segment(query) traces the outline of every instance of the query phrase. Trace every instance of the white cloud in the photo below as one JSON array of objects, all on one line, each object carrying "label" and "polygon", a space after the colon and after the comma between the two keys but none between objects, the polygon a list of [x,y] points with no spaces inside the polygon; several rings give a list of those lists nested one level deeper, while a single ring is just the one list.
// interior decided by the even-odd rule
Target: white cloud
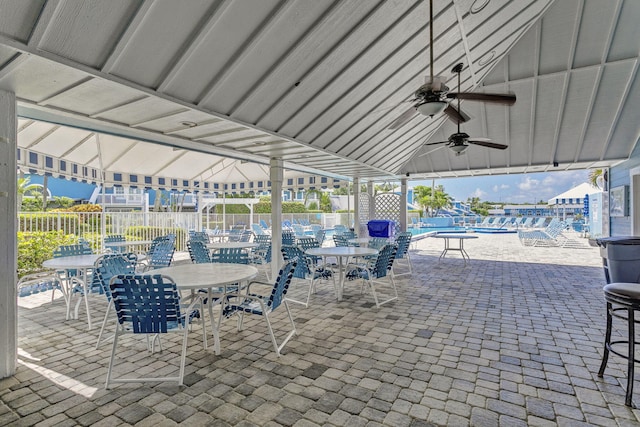
[{"label": "white cloud", "polygon": [[517,184],[517,185],[520,190],[527,191],[531,191],[537,188],[540,182],[539,180],[530,178],[531,177],[525,177],[524,181],[521,182]]},{"label": "white cloud", "polygon": [[470,197],[477,197],[481,199],[485,198],[488,194],[484,191],[479,188],[476,188],[473,193],[472,192]]}]

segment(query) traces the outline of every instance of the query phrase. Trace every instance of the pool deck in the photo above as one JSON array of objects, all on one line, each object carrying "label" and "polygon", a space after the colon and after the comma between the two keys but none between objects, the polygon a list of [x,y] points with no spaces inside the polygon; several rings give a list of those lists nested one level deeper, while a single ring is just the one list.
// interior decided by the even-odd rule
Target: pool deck
[{"label": "pool deck", "polygon": [[[320,283],[309,308],[291,305],[298,333],[284,348],[282,358],[276,358],[263,323],[247,318],[244,331],[236,333],[234,320],[226,320],[221,331],[222,354],[202,350],[199,327],[190,335],[184,388],[169,384],[126,384],[103,390],[110,349],[108,344],[95,349],[98,327],[88,332],[82,308],[79,320],[64,321],[64,303],[60,299],[50,304],[50,292],[19,299],[19,365],[17,375],[0,381],[0,425],[70,426],[75,425],[110,426],[120,425],[321,426],[638,426],[640,411],[624,406],[626,361],[612,354],[604,379],[596,376],[602,354],[605,325],[604,278],[598,249],[584,244],[583,248],[523,247],[514,234],[502,235],[480,235],[464,245],[472,260],[465,265],[457,253],[437,262],[444,243],[438,239],[418,239],[412,252],[414,275],[397,277],[400,299],[376,309],[370,294],[361,295],[359,284],[347,282],[343,302],[336,302],[330,285]],[[169,370],[177,365],[180,337],[164,339],[165,352],[149,356],[141,339],[124,342],[126,361],[118,372]],[[103,296],[92,296],[94,319],[102,319],[106,302]],[[273,323],[276,331],[282,331],[286,319],[281,312]],[[640,388],[636,382],[636,402],[640,404]],[[626,331],[614,329],[615,336]],[[291,292],[304,293],[302,287]]]}]

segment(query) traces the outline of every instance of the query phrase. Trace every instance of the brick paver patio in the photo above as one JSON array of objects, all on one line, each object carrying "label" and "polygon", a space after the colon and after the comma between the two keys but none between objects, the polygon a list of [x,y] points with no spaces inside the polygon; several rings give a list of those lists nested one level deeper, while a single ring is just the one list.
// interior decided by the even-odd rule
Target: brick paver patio
[{"label": "brick paver patio", "polygon": [[[369,293],[361,297],[359,284],[348,282],[344,301],[336,303],[329,285],[321,285],[309,308],[292,305],[298,333],[284,349],[282,358],[276,357],[263,324],[249,318],[244,331],[237,333],[234,319],[223,323],[221,356],[203,350],[198,329],[190,335],[185,388],[169,384],[126,384],[103,390],[111,344],[95,349],[98,327],[88,332],[83,311],[80,320],[64,321],[64,305],[61,299],[49,304],[49,292],[19,299],[19,367],[16,376],[0,380],[0,425],[28,425],[51,426],[82,425],[109,426],[222,425],[451,426],[521,426],[640,425],[638,411],[624,406],[626,362],[613,354],[603,380],[596,377],[602,353],[605,315],[602,287],[605,281],[597,248],[522,248],[515,235],[481,235],[464,245],[473,260],[465,266],[456,253],[438,262],[442,241],[428,238],[419,241],[412,252],[414,274],[398,278],[400,299],[377,310]],[[123,342],[119,355],[127,358],[117,372],[171,372],[178,366],[180,337],[164,338],[164,353],[149,355],[142,340],[133,337]],[[102,295],[92,299],[94,319],[101,319],[107,302]],[[284,311],[275,323],[276,328],[285,325]]]}]

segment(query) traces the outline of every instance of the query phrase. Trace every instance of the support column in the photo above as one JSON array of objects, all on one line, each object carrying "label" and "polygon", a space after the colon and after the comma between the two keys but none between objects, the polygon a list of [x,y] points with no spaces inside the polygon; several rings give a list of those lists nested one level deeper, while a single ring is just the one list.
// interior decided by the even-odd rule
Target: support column
[{"label": "support column", "polygon": [[358,177],[355,177],[353,181],[353,188],[354,210],[354,228],[358,238],[361,234],[360,213],[360,209],[361,209],[359,201],[360,197],[360,182]]},{"label": "support column", "polygon": [[0,91],[0,160],[0,224],[0,241],[5,242],[0,248],[0,379],[11,376],[16,372],[17,358],[17,293],[16,289],[17,275],[17,170],[17,126],[15,93]]},{"label": "support column", "polygon": [[275,280],[282,264],[281,250],[282,244],[282,195],[283,173],[283,163],[282,159],[272,158],[270,161],[271,199],[272,247],[272,259],[271,263],[272,277]]},{"label": "support column", "polygon": [[408,206],[407,197],[407,179],[402,177],[401,182],[401,192],[400,209],[400,213],[399,217],[400,219],[399,230],[402,232],[407,232],[408,222],[407,204]]}]

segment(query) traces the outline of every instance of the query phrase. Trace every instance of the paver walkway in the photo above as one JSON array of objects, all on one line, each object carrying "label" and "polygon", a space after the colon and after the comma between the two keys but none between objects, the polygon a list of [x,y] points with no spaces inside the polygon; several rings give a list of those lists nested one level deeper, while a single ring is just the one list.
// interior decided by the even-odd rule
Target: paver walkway
[{"label": "paver walkway", "polygon": [[[414,274],[399,278],[400,299],[377,310],[369,294],[361,296],[359,283],[347,282],[344,301],[336,303],[330,285],[321,285],[309,308],[292,305],[299,334],[286,346],[280,359],[276,358],[263,324],[250,319],[243,332],[237,333],[233,319],[223,324],[221,356],[203,350],[197,329],[190,336],[185,387],[163,384],[124,384],[107,391],[103,390],[110,345],[94,349],[98,330],[87,331],[82,311],[79,320],[65,321],[62,300],[49,304],[49,293],[19,299],[19,368],[16,376],[0,381],[0,425],[142,425],[218,425],[455,426],[560,426],[603,425],[638,426],[638,411],[624,406],[625,362],[613,355],[603,380],[596,376],[602,352],[605,312],[602,290],[604,279],[598,249],[523,248],[514,235],[481,235],[465,245],[472,261],[465,265],[454,253],[438,263],[443,241],[426,238],[412,251]],[[164,339],[165,352],[149,356],[141,339],[128,339],[128,348],[118,353],[128,358],[118,371],[160,371],[177,367],[180,338]],[[93,296],[96,320],[102,317],[106,305],[101,296]],[[286,323],[280,316],[275,329]]]}]

